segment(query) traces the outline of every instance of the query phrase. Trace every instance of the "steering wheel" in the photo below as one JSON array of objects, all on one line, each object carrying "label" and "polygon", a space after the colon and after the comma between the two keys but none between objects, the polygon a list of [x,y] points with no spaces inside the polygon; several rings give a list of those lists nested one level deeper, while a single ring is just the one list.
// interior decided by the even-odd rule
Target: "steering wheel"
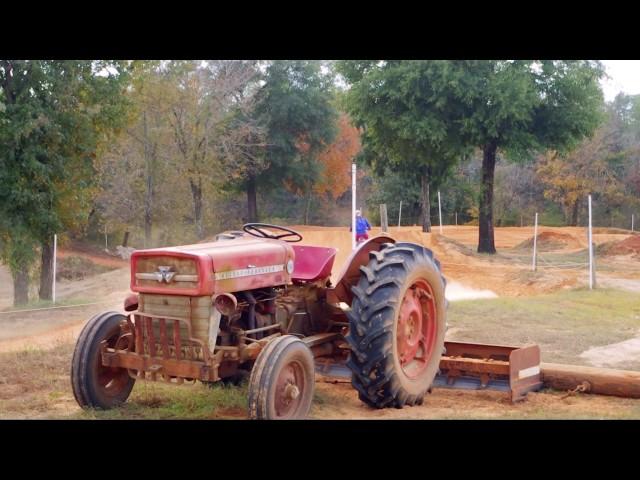
[{"label": "steering wheel", "polygon": [[[287,237],[294,236],[298,238],[290,240],[283,240],[292,243],[299,242],[302,240],[302,236],[296,231],[277,225],[257,223],[246,223],[242,228],[246,233],[259,238],[267,238],[279,240]],[[261,229],[261,227],[265,228],[281,230],[288,233],[277,235],[271,234]]]}]

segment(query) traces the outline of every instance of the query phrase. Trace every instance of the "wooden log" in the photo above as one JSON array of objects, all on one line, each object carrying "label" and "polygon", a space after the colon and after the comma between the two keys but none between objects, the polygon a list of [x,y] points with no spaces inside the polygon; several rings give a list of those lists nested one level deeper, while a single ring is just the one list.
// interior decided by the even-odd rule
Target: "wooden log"
[{"label": "wooden log", "polygon": [[572,390],[585,382],[589,385],[585,393],[590,393],[630,398],[640,398],[640,372],[633,371],[549,363],[541,363],[541,377],[545,387],[561,390]]}]

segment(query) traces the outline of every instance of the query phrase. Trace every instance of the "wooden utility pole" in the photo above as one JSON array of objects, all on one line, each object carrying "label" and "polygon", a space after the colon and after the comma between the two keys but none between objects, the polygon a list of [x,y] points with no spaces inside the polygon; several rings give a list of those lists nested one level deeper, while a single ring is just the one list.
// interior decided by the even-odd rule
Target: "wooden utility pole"
[{"label": "wooden utility pole", "polygon": [[388,223],[387,212],[387,208],[386,204],[381,204],[380,206],[380,210],[381,228],[382,232],[388,232]]}]

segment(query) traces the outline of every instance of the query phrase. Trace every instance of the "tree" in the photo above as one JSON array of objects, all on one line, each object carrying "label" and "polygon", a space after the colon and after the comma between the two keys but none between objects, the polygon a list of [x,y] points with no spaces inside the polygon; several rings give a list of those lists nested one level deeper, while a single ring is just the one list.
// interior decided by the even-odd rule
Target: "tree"
[{"label": "tree", "polygon": [[483,153],[481,189],[479,207],[479,233],[478,252],[495,253],[493,222],[493,208],[494,176],[497,151],[503,151],[507,157],[514,159],[525,158],[533,152],[551,149],[562,151],[571,150],[584,138],[592,134],[601,121],[603,100],[602,93],[598,82],[604,73],[601,63],[592,61],[486,61],[451,61],[451,70],[448,74],[457,99],[465,109],[457,112],[461,131],[468,143],[481,149]]},{"label": "tree", "polygon": [[[167,182],[171,183],[172,193],[175,189],[177,181],[168,172],[172,156],[171,128],[169,122],[169,108],[167,99],[171,97],[173,87],[162,70],[159,62],[135,61],[131,81],[126,94],[131,106],[129,110],[127,124],[120,134],[98,158],[98,165],[101,190],[95,201],[104,220],[125,225],[135,223],[142,217],[144,233],[144,245],[148,247],[152,246],[152,225],[157,214],[167,210],[172,196],[167,195]],[[158,196],[159,185],[165,185],[164,191]]]},{"label": "tree", "polygon": [[194,225],[199,239],[204,238],[204,190],[207,186],[228,179],[221,156],[237,159],[245,139],[259,134],[257,129],[252,128],[252,120],[246,120],[251,109],[254,86],[258,78],[257,63],[253,61],[184,61],[171,63],[168,67],[170,78],[177,83],[174,96],[171,100],[170,122],[173,130],[176,149],[181,159],[178,170],[188,181],[192,196]]},{"label": "tree", "polygon": [[281,186],[285,181],[294,188],[311,188],[319,173],[317,155],[334,139],[336,114],[331,102],[332,77],[322,73],[320,61],[288,61],[280,60],[271,62],[266,68],[262,85],[256,94],[253,118],[264,131],[266,146],[259,145],[251,150],[253,154],[244,156],[249,162],[245,163],[240,184],[247,194],[248,220],[253,223],[258,220],[257,193],[259,188],[266,190]]},{"label": "tree", "polygon": [[398,169],[419,178],[421,189],[422,221],[423,232],[431,232],[430,205],[430,189],[439,185],[449,174],[453,166],[466,150],[456,120],[461,108],[451,87],[450,62],[446,61],[341,61],[336,67],[350,84],[350,88],[345,95],[345,103],[348,111],[358,126],[363,129],[362,140],[364,150],[362,159],[373,166],[377,174],[383,174],[386,168]]},{"label": "tree", "polygon": [[[23,279],[35,257],[35,253],[16,255],[16,246],[23,242],[41,244],[41,281],[40,298],[51,299],[52,236],[75,218],[73,213],[88,206],[87,197],[92,185],[93,160],[100,145],[118,125],[122,116],[124,105],[121,101],[122,81],[125,76],[125,64],[121,62],[95,61],[31,61],[1,60],[0,65],[0,90],[3,106],[0,112],[0,213],[2,217],[3,257],[10,264],[15,281],[19,275]],[[25,302],[29,294],[22,290],[16,297]],[[29,288],[23,280],[15,282],[18,289]]]},{"label": "tree", "polygon": [[349,190],[351,183],[351,163],[361,149],[358,129],[351,124],[347,115],[343,114],[338,118],[338,133],[334,141],[318,154],[317,159],[319,166],[319,172],[317,177],[312,179],[312,188],[297,188],[290,186],[291,190],[298,194],[306,197],[305,203],[304,224],[308,224],[312,199],[314,195],[335,200]]}]

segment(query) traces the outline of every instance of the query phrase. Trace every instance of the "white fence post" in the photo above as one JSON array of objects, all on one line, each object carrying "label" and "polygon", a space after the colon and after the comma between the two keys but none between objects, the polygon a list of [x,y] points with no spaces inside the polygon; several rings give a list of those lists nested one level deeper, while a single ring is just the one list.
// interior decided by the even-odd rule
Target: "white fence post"
[{"label": "white fence post", "polygon": [[441,205],[441,201],[440,192],[438,189],[438,197],[439,215],[439,221],[440,225],[439,229],[439,233],[442,234],[442,220]]},{"label": "white fence post", "polygon": [[593,248],[592,225],[592,199],[590,194],[588,197],[588,213],[589,217],[588,230],[589,254],[589,285],[590,289],[594,288],[595,273],[594,269],[593,254]]},{"label": "white fence post", "polygon": [[354,162],[352,165],[352,249],[356,249],[356,165]]},{"label": "white fence post", "polygon": [[634,214],[632,214],[631,217],[631,231],[634,232]]},{"label": "white fence post", "polygon": [[532,270],[535,271],[537,270],[537,244],[538,218],[538,214],[537,212],[535,213],[534,228],[533,253],[532,266]]},{"label": "white fence post", "polygon": [[399,212],[398,227],[402,226],[401,225],[401,220],[402,204],[402,200],[400,201]]},{"label": "white fence post", "polygon": [[57,234],[54,234],[53,253],[53,267],[52,290],[52,300],[55,305],[56,297],[56,282],[57,260]]}]

